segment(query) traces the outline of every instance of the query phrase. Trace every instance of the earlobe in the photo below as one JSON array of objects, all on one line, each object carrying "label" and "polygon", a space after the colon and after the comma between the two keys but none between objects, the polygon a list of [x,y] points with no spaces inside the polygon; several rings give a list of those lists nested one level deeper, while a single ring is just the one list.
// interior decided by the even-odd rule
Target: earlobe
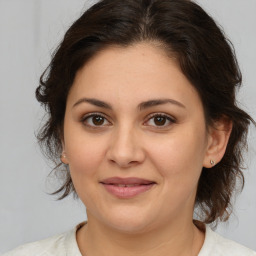
[{"label": "earlobe", "polygon": [[213,123],[215,124],[209,128],[208,137],[208,143],[206,151],[205,158],[203,164],[203,166],[207,168],[211,168],[221,161],[225,153],[226,149],[232,129],[232,121],[226,117],[224,117]]},{"label": "earlobe", "polygon": [[63,151],[60,157],[61,162],[64,164],[68,165],[69,163],[65,152]]},{"label": "earlobe", "polygon": [[64,164],[68,165],[69,164],[65,150],[65,145],[63,140],[62,142],[62,149],[63,149],[62,153],[60,157],[61,162]]}]

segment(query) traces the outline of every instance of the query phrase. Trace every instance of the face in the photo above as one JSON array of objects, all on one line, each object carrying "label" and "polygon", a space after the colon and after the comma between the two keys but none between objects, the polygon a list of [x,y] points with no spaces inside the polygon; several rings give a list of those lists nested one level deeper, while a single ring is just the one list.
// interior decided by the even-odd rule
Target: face
[{"label": "face", "polygon": [[193,210],[197,184],[206,156],[208,140],[202,103],[197,92],[182,73],[174,59],[169,59],[161,49],[146,43],[141,43],[126,48],[114,47],[106,49],[99,53],[77,72],[73,85],[68,96],[64,124],[64,138],[63,145],[73,182],[77,193],[87,208],[88,219],[125,232],[140,232],[156,228],[167,223],[177,223],[188,220],[192,221]]}]

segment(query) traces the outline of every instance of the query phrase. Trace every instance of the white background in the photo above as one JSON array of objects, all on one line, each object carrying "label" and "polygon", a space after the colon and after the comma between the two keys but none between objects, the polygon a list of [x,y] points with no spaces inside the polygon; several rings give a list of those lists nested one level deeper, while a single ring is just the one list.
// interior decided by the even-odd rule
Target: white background
[{"label": "white background", "polygon": [[[43,111],[35,100],[34,93],[40,75],[49,62],[51,53],[61,39],[65,31],[71,24],[94,1],[70,0],[0,0],[0,169],[0,254],[23,243],[40,239],[68,230],[86,218],[85,207],[78,201],[74,201],[71,197],[62,201],[57,201],[46,193],[53,191],[58,185],[56,181],[49,179],[46,183],[46,178],[51,168],[43,158],[35,138],[35,133],[38,128],[43,115]],[[233,43],[235,47],[244,78],[244,85],[239,94],[239,99],[243,108],[247,111],[256,119],[256,74],[256,0],[201,0],[197,2],[208,11],[222,26]],[[256,145],[256,129],[252,129],[249,138],[249,155],[247,159],[248,167],[245,171],[246,183],[243,193],[238,197],[234,213],[228,224],[220,225],[217,231],[225,236],[256,250]]]}]

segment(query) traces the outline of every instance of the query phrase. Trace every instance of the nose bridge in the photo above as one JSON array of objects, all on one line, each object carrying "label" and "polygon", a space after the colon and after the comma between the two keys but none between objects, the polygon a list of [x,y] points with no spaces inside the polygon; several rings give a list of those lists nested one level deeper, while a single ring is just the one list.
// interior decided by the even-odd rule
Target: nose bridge
[{"label": "nose bridge", "polygon": [[117,164],[122,167],[126,167],[139,162],[143,161],[144,157],[142,146],[138,134],[139,136],[138,131],[134,125],[123,124],[119,126],[118,126],[113,133],[113,134],[108,152],[108,156],[111,161],[116,163]]}]

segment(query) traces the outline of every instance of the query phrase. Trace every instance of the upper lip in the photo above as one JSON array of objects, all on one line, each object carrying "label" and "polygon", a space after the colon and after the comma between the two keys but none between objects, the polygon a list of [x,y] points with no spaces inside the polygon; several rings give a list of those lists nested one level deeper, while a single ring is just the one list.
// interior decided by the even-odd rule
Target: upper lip
[{"label": "upper lip", "polygon": [[157,183],[153,181],[135,177],[124,178],[118,177],[110,177],[112,178],[108,178],[101,181],[100,183],[111,185],[110,184],[116,185],[114,184],[130,185],[135,184],[142,185],[146,185],[155,183]]}]

